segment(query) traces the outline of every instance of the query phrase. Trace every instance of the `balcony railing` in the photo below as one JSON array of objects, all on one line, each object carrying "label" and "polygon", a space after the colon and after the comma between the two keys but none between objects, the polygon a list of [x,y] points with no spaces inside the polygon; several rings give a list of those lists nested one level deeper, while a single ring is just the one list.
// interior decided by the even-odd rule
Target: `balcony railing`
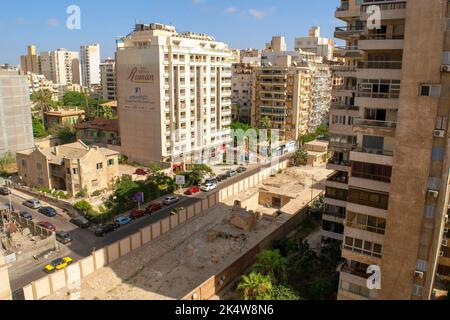
[{"label": "balcony railing", "polygon": [[357,97],[365,98],[369,98],[388,99],[398,99],[400,94],[397,92],[382,93],[378,92],[368,92],[361,91],[357,92]]},{"label": "balcony railing", "polygon": [[356,66],[339,65],[337,66],[333,66],[332,69],[336,71],[345,72],[356,72],[357,69]]},{"label": "balcony railing", "polygon": [[404,34],[384,33],[364,33],[360,35],[360,40],[403,40],[404,38]]},{"label": "balcony railing", "polygon": [[402,67],[402,62],[400,61],[359,61],[358,64],[358,68],[361,69],[401,69]]},{"label": "balcony railing", "polygon": [[344,184],[348,184],[348,176],[341,173],[337,173],[337,174],[332,175],[329,177],[328,177],[327,181],[335,182]]},{"label": "balcony railing", "polygon": [[342,265],[338,271],[353,275],[366,279],[368,279],[370,275],[370,274],[367,273],[367,269],[361,268],[362,269],[354,268],[353,268],[346,263],[347,264]]},{"label": "balcony railing", "polygon": [[333,102],[331,106],[331,109],[338,110],[358,111],[359,109],[359,107],[357,106],[344,104],[340,102]]},{"label": "balcony railing", "polygon": [[[384,0],[366,0],[361,6],[361,12],[367,12],[367,8],[374,4],[374,2],[381,11],[390,10],[395,10],[406,9],[407,5],[405,0],[401,1],[396,1],[388,0],[382,1]],[[381,2],[385,2],[386,3],[381,3]]]},{"label": "balcony railing", "polygon": [[335,159],[331,158],[333,159],[330,159],[328,163],[334,165],[346,166],[350,167],[351,166],[351,162],[350,161]]},{"label": "balcony railing", "polygon": [[354,125],[357,126],[373,127],[378,128],[384,128],[395,129],[397,125],[397,122],[391,121],[386,121],[374,120],[368,119],[354,118]]},{"label": "balcony railing", "polygon": [[336,33],[340,33],[361,32],[365,31],[365,26],[363,25],[352,25],[350,26],[336,27],[335,30]]},{"label": "balcony railing", "polygon": [[373,148],[356,147],[351,150],[354,152],[364,153],[378,155],[388,156],[392,157],[394,154],[394,152],[392,151],[379,149]]}]

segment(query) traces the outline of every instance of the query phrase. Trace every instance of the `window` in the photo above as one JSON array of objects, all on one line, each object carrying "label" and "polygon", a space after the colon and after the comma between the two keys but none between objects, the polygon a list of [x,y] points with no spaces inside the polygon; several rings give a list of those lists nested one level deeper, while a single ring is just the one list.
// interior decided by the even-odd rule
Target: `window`
[{"label": "window", "polygon": [[444,161],[445,157],[445,150],[446,149],[442,148],[433,147],[432,152],[432,160],[435,161]]},{"label": "window", "polygon": [[447,130],[448,126],[448,118],[443,116],[438,116],[436,120],[436,124],[435,129],[438,130]]},{"label": "window", "polygon": [[413,285],[412,290],[412,295],[420,297],[422,297],[423,293],[423,287],[418,285]]},{"label": "window", "polygon": [[109,159],[108,162],[108,166],[110,166],[114,165],[114,159]]},{"label": "window", "polygon": [[97,170],[99,170],[103,169],[103,163],[98,163],[97,166]]},{"label": "window", "polygon": [[40,163],[36,163],[37,170],[42,171],[42,164]]},{"label": "window", "polygon": [[441,86],[439,85],[421,85],[420,88],[420,95],[422,96],[439,97],[440,95],[441,90]]},{"label": "window", "polygon": [[78,168],[73,168],[72,171],[74,175],[78,175]]},{"label": "window", "polygon": [[428,218],[433,219],[435,216],[435,212],[436,208],[435,207],[431,205],[427,205],[426,207],[425,205],[424,214],[426,218]]},{"label": "window", "polygon": [[427,272],[428,266],[428,262],[424,260],[418,260],[417,262],[416,269],[419,271],[423,272]]},{"label": "window", "polygon": [[382,246],[381,244],[373,243],[369,241],[362,240],[349,237],[345,237],[345,243],[344,248],[347,250],[358,253],[370,256],[372,256],[380,258],[382,257]]},{"label": "window", "polygon": [[22,165],[25,169],[26,167],[26,160],[22,159],[21,162]]}]

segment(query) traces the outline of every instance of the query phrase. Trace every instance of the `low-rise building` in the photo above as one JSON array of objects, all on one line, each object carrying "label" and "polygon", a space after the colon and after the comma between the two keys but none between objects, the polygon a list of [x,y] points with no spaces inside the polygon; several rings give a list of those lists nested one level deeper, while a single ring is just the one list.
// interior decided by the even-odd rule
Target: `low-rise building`
[{"label": "low-rise building", "polygon": [[18,170],[21,181],[30,187],[45,187],[51,189],[56,189],[65,191],[75,194],[83,190],[92,193],[99,190],[105,190],[111,188],[114,184],[119,175],[118,168],[118,152],[108,149],[95,146],[90,147],[80,141],[73,143],[44,149],[36,148],[16,153]]},{"label": "low-rise building", "polygon": [[65,125],[69,126],[73,126],[83,120],[85,115],[85,111],[77,108],[71,108],[67,109],[61,109],[48,111],[44,112],[44,124],[47,129],[57,126]]},{"label": "low-rise building", "polygon": [[119,145],[120,145],[119,130],[119,125],[117,119],[110,119],[98,118],[91,121],[80,123],[75,126],[76,130],[77,138],[83,141],[84,143],[89,144]]}]

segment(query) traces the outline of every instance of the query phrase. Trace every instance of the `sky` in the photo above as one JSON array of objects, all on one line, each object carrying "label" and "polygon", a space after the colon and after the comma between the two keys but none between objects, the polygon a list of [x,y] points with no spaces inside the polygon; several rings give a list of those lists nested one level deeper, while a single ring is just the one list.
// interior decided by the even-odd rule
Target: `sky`
[{"label": "sky", "polygon": [[[208,34],[236,49],[251,48],[263,48],[273,35],[285,35],[289,49],[293,49],[294,37],[306,36],[310,27],[316,25],[321,26],[322,36],[332,37],[334,27],[343,24],[334,18],[334,12],[340,0],[107,0],[41,0],[37,1],[27,0],[3,1],[0,13],[0,63],[19,64],[21,55],[26,53],[27,45],[32,44],[37,46],[38,52],[66,48],[77,52],[82,44],[100,43],[102,58],[114,56],[116,38],[124,36],[131,32],[135,23],[149,23],[156,22],[174,25],[178,31],[189,31]],[[81,11],[81,30],[70,30],[65,26],[69,15],[66,9],[72,5],[78,5]]]}]

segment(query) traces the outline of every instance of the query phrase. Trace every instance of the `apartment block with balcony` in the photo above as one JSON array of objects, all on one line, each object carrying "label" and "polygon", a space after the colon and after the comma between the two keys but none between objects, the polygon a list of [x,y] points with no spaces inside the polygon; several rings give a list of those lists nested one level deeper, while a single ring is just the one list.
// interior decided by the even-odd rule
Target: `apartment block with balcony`
[{"label": "apartment block with balcony", "polygon": [[208,150],[214,155],[222,152],[224,144],[230,141],[232,78],[232,52],[226,44],[204,34],[187,33],[178,33],[174,27],[160,24],[137,24],[134,31],[117,42],[116,63],[119,124],[121,134],[122,152],[132,160],[142,162],[157,161],[172,165],[176,170],[195,160],[198,154]]},{"label": "apartment block with balcony", "polygon": [[231,98],[232,102],[232,117],[234,121],[238,121],[244,123],[251,123],[252,98],[254,66],[249,64],[243,63],[233,64],[232,69],[232,94]]},{"label": "apartment block with balcony", "polygon": [[111,100],[113,101],[117,99],[116,77],[115,64],[115,59],[108,58],[103,61],[100,65],[100,73],[101,83],[102,95],[103,99],[107,100]]},{"label": "apartment block with balcony", "polygon": [[[447,149],[450,77],[445,67],[450,47],[448,31],[449,3],[436,0],[425,1],[415,0],[393,1],[343,0],[335,15],[347,25],[336,28],[335,37],[345,41],[345,45],[335,51],[346,63],[335,70],[344,78],[344,85],[333,90],[333,106],[330,117],[331,148],[335,147],[334,157],[328,166],[338,172],[327,181],[326,205],[342,206],[333,212],[345,212],[342,255],[346,262],[341,268],[338,299],[377,299],[426,300],[432,298],[437,276],[444,280],[446,271],[445,248],[449,177],[448,167],[450,162]],[[366,283],[368,276],[366,272],[369,265],[381,266],[382,290],[368,290]],[[367,10],[370,5],[377,5],[382,13],[379,28],[374,28],[367,22],[370,15]],[[348,174],[347,184],[332,181]],[[334,218],[324,213],[325,220]]]}]

